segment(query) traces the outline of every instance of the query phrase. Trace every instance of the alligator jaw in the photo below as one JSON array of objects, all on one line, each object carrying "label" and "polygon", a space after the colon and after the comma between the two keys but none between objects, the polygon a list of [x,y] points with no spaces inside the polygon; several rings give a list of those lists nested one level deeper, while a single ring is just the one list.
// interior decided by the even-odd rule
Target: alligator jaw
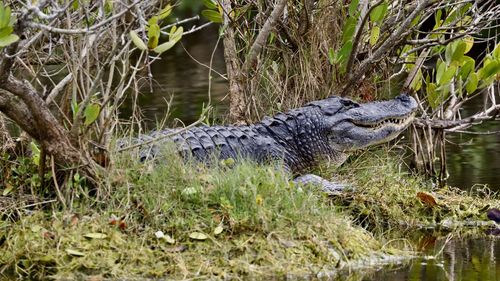
[{"label": "alligator jaw", "polygon": [[[344,111],[340,110],[329,119],[326,118],[329,130],[328,135],[330,146],[337,150],[347,153],[389,141],[393,139],[407,128],[413,120],[417,107],[417,103],[412,97],[401,95],[392,100],[360,104],[356,104],[345,109]],[[351,104],[343,99],[343,104]]]},{"label": "alligator jaw", "polygon": [[376,131],[386,127],[392,127],[397,130],[401,130],[405,128],[413,121],[414,117],[414,113],[411,113],[404,116],[392,117],[387,117],[377,121],[368,122],[364,121],[352,120],[352,123],[358,127]]}]

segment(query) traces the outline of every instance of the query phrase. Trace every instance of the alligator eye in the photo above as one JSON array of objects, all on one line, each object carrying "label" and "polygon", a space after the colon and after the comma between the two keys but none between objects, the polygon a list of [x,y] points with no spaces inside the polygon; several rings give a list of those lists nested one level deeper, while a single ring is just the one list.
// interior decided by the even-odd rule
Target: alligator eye
[{"label": "alligator eye", "polygon": [[340,103],[347,109],[358,107],[359,107],[359,104],[356,103],[350,100],[344,99],[339,101],[341,102]]}]

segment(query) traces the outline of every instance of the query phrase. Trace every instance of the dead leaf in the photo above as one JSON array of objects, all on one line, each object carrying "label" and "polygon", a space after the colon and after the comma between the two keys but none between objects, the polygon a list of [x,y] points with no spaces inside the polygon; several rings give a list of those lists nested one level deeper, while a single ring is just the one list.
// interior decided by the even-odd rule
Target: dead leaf
[{"label": "dead leaf", "polygon": [[203,241],[201,240],[205,240],[209,237],[205,234],[200,232],[193,232],[189,234],[189,237],[194,240],[198,240]]},{"label": "dead leaf", "polygon": [[84,237],[91,239],[103,239],[107,238],[107,235],[102,233],[86,233],[88,234],[84,234]]},{"label": "dead leaf", "polygon": [[166,248],[165,251],[170,253],[174,253],[185,252],[183,251],[187,250],[187,246],[183,245],[178,245],[180,246]]},{"label": "dead leaf", "polygon": [[73,226],[77,225],[79,221],[79,219],[78,214],[77,216],[76,214],[72,216],[70,220],[70,225]]},{"label": "dead leaf", "polygon": [[216,227],[213,232],[214,232],[214,235],[219,235],[224,229],[222,228],[224,227],[220,225]]},{"label": "dead leaf", "polygon": [[54,239],[56,236],[57,235],[53,232],[47,231],[43,231],[42,233],[42,237],[46,239]]},{"label": "dead leaf", "polygon": [[67,249],[65,250],[69,255],[81,257],[85,256],[86,255],[82,252],[75,250],[71,249]]},{"label": "dead leaf", "polygon": [[417,198],[419,198],[421,202],[422,202],[428,206],[431,207],[433,207],[437,205],[437,203],[435,199],[431,194],[424,192],[418,192],[417,194]]},{"label": "dead leaf", "polygon": [[120,230],[124,231],[127,227],[127,225],[125,221],[124,220],[120,220],[119,225],[118,225]]}]

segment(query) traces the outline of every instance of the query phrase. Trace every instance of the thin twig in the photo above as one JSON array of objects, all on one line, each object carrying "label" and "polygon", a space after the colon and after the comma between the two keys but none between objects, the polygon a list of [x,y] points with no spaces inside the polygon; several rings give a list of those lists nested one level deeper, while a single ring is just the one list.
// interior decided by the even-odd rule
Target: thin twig
[{"label": "thin twig", "polygon": [[353,65],[354,60],[357,54],[357,52],[358,46],[362,36],[364,27],[368,19],[371,12],[378,6],[382,4],[385,0],[379,0],[379,1],[369,8],[369,10],[363,16],[363,18],[360,25],[353,42],[352,49],[346,67],[346,73],[350,73]]},{"label": "thin twig", "polygon": [[66,204],[59,187],[59,185],[57,182],[57,180],[55,168],[54,156],[52,154],[51,156],[51,163],[52,177],[56,191],[58,197],[63,206],[64,209],[66,209]]},{"label": "thin twig", "polygon": [[174,132],[163,135],[150,140],[123,148],[116,150],[117,152],[121,152],[135,148],[153,143],[161,140],[167,138],[177,135],[186,131],[196,126],[205,120],[206,117],[203,114],[198,120],[193,123]]},{"label": "thin twig", "polygon": [[278,2],[275,6],[271,14],[267,19],[254,42],[251,47],[247,57],[243,65],[242,69],[248,71],[254,64],[260,54],[262,49],[265,44],[269,34],[276,24],[278,20],[283,13],[283,11],[286,5],[287,0],[278,0]]}]

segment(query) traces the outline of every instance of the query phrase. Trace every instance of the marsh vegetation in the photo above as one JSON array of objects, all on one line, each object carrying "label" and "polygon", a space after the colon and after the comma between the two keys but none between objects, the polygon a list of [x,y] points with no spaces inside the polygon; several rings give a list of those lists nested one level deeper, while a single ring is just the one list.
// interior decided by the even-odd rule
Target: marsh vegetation
[{"label": "marsh vegetation", "polygon": [[[483,122],[498,122],[498,81],[500,70],[500,48],[497,41],[500,8],[495,1],[333,1],[329,0],[221,1],[29,1],[14,0],[0,2],[0,274],[9,278],[109,278],[140,277],[176,279],[305,276],[334,276],[355,266],[391,262],[417,255],[420,248],[406,238],[408,231],[430,227],[439,233],[437,240],[448,241],[452,236],[479,237],[483,227],[493,227],[486,217],[486,210],[500,207],[498,194],[483,185],[466,192],[446,185],[445,146],[448,134],[460,133]],[[200,123],[229,122],[245,123],[334,94],[368,100],[392,97],[408,90],[419,100],[420,111],[410,133],[411,172],[399,155],[407,155],[391,144],[353,156],[341,168],[318,170],[324,177],[351,184],[355,189],[329,197],[313,186],[297,188],[280,168],[241,161],[223,161],[209,168],[196,162],[184,162],[167,147],[165,158],[139,164],[135,149],[118,152],[115,140],[147,132],[139,101],[156,86],[155,63],[184,51],[190,35],[210,32],[218,39],[203,64],[207,70],[207,101],[194,120]],[[214,93],[227,83],[228,113],[210,111],[220,93]],[[460,109],[481,98],[481,106],[471,112]],[[214,58],[222,50],[225,62],[216,66]],[[183,125],[167,119],[167,124]]]}]

